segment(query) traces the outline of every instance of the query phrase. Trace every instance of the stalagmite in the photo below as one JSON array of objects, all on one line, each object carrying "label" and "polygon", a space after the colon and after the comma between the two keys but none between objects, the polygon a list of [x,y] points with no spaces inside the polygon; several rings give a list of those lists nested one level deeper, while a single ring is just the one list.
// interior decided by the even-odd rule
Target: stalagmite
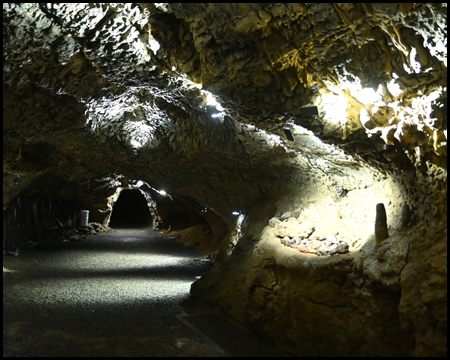
[{"label": "stalagmite", "polygon": [[381,242],[387,238],[388,238],[388,231],[387,220],[386,211],[383,203],[380,203],[376,205],[376,210],[375,231],[375,244],[376,246],[380,245]]}]

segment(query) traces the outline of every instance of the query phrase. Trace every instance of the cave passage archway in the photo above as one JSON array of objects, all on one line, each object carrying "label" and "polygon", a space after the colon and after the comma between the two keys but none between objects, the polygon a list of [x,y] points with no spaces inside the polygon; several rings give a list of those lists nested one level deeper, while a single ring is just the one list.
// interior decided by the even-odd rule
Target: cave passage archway
[{"label": "cave passage archway", "polygon": [[124,228],[149,227],[152,223],[152,219],[150,211],[147,205],[147,202],[143,194],[138,189],[130,190],[125,189],[121,191],[118,199],[113,206],[109,227]]}]

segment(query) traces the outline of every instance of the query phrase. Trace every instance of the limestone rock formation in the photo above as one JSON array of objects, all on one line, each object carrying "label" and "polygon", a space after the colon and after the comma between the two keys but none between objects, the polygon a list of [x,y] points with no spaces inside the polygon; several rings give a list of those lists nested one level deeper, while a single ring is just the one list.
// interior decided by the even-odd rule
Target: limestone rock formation
[{"label": "limestone rock formation", "polygon": [[[113,207],[123,189],[139,188],[145,196],[157,229],[192,227],[189,233],[210,240],[211,260],[217,267],[192,285],[192,296],[221,307],[224,311],[255,328],[289,354],[308,356],[447,356],[447,7],[442,3],[342,4],[318,3],[291,4],[89,3],[4,3],[3,8],[3,211],[18,197],[42,195],[73,201],[90,210],[92,220],[107,227]],[[382,202],[386,209],[389,237],[374,248],[375,209]],[[338,254],[310,254],[308,240],[343,245]],[[302,116],[303,106],[317,106],[319,116]],[[288,122],[294,141],[287,140],[282,129]],[[297,248],[282,245],[282,241],[295,241]]]}]

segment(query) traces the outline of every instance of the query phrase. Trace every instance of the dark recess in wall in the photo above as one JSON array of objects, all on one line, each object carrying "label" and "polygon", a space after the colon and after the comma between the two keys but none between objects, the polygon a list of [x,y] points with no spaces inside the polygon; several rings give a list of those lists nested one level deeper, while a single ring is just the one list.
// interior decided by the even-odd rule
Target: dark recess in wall
[{"label": "dark recess in wall", "polygon": [[23,245],[28,242],[36,243],[47,240],[52,231],[61,231],[61,229],[72,229],[78,226],[81,206],[73,202],[55,198],[50,198],[46,196],[27,196],[16,198],[10,201],[7,209],[3,214],[3,242],[5,250],[10,254],[18,255]]},{"label": "dark recess in wall", "polygon": [[143,194],[138,190],[123,190],[115,204],[114,204],[109,226],[112,227],[126,228],[135,227],[146,227],[151,225],[152,221],[150,212]]}]

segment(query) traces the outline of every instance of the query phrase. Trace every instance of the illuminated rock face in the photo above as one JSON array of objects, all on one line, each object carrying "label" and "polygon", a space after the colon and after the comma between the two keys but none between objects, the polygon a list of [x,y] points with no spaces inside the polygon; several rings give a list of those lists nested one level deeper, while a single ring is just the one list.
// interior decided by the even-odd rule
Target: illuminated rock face
[{"label": "illuminated rock face", "polygon": [[[447,101],[446,4],[318,4],[175,4],[21,4],[4,4],[3,81],[3,209],[16,195],[47,194],[82,203],[94,221],[107,223],[120,190],[139,187],[146,193],[154,224],[163,226],[183,210],[206,221],[217,244],[212,260],[220,267],[194,284],[192,294],[203,301],[218,304],[228,313],[259,328],[284,350],[297,355],[446,355]],[[287,229],[273,219],[281,219],[291,228],[283,237],[294,238],[306,226],[314,225],[318,238],[345,237],[350,253],[321,257],[282,245],[274,230]],[[390,237],[374,248],[375,209],[378,202],[385,205]],[[301,106],[317,105],[319,117],[301,117]],[[293,141],[287,141],[281,127],[290,122]],[[402,210],[406,204],[411,209],[406,222]]]}]

